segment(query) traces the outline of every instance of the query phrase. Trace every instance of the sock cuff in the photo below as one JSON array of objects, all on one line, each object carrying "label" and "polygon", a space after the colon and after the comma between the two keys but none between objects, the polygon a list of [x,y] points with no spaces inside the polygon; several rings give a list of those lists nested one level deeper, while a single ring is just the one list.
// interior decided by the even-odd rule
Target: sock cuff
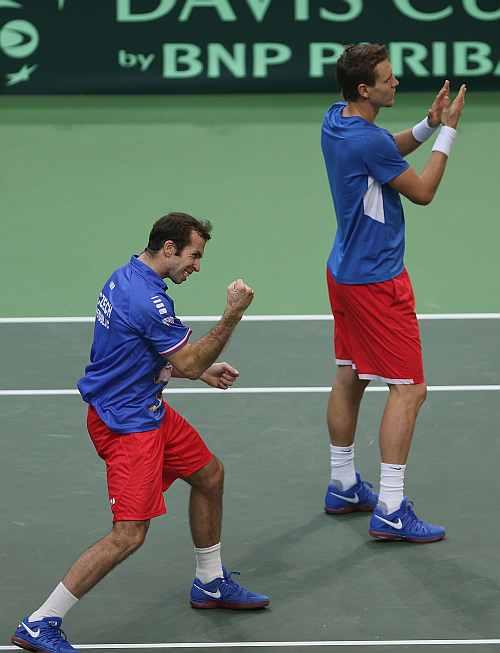
[{"label": "sock cuff", "polygon": [[194,547],[194,549],[195,553],[200,554],[207,554],[215,552],[220,550],[221,548],[221,544],[220,542],[210,547],[204,548],[200,548]]},{"label": "sock cuff", "polygon": [[398,473],[402,472],[404,473],[406,469],[406,465],[399,464],[393,463],[385,463],[381,462],[380,466],[381,472],[391,472]]},{"label": "sock cuff", "polygon": [[354,444],[346,446],[339,446],[330,444],[330,451],[333,453],[348,454],[352,452],[354,452]]},{"label": "sock cuff", "polygon": [[71,601],[77,602],[79,599],[72,594],[65,586],[62,582],[60,582],[57,587],[59,589],[67,595],[68,599],[73,600]]}]

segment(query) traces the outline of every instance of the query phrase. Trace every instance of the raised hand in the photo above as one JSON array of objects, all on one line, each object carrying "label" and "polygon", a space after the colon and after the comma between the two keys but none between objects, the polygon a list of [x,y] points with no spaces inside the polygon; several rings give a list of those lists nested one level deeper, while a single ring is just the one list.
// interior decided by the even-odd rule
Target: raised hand
[{"label": "raised hand", "polygon": [[449,99],[450,85],[449,80],[446,80],[440,90],[437,94],[428,112],[428,122],[430,127],[437,128],[442,122],[442,118],[443,112],[449,107]]},{"label": "raised hand", "polygon": [[220,363],[216,363],[211,366],[204,372],[200,378],[208,385],[217,388],[226,390],[232,386],[239,376],[239,371],[234,368],[226,362],[222,362]]},{"label": "raised hand", "polygon": [[229,309],[243,313],[253,300],[254,292],[241,278],[229,284],[227,291],[227,305]]},{"label": "raised hand", "polygon": [[454,128],[456,128],[460,119],[464,105],[466,92],[467,89],[465,84],[462,84],[457,95],[451,104],[443,112],[442,119],[442,123],[447,126]]}]

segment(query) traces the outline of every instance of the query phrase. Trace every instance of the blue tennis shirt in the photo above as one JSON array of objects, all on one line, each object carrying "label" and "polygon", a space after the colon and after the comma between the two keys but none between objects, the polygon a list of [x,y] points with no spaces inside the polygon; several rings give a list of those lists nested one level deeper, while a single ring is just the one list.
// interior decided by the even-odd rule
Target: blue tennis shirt
[{"label": "blue tennis shirt", "polygon": [[339,102],[329,108],[323,119],[321,144],[337,219],[337,231],[327,265],[338,283],[364,284],[384,281],[395,277],[403,271],[405,240],[404,214],[399,194],[387,184],[408,169],[409,165],[401,155],[393,137],[388,131],[360,117],[343,117],[342,112],[347,103]]},{"label": "blue tennis shirt", "polygon": [[191,331],[175,316],[174,303],[166,293],[166,285],[157,273],[133,255],[128,264],[116,270],[105,283],[97,303],[93,342],[90,355],[90,363],[85,370],[85,375],[78,381],[78,388],[84,401],[92,405],[108,427],[115,432],[122,434],[145,431],[157,428],[164,414],[161,393],[170,376],[170,370],[165,357],[179,349],[188,341]]}]

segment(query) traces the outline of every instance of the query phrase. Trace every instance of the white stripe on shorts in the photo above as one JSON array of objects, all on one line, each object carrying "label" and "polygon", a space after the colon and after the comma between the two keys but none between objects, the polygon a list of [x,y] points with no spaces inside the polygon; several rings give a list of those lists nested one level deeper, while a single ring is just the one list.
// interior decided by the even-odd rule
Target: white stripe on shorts
[{"label": "white stripe on shorts", "polygon": [[400,385],[404,385],[415,384],[414,379],[393,379],[387,378],[377,375],[366,374],[362,374],[358,373],[358,377],[363,380],[374,380],[382,382],[389,384]]}]

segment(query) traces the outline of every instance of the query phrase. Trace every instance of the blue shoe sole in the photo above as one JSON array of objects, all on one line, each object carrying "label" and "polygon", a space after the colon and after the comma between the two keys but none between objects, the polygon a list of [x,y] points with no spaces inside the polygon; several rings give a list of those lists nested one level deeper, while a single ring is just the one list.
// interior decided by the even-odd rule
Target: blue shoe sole
[{"label": "blue shoe sole", "polygon": [[440,535],[430,536],[426,538],[418,538],[410,536],[400,535],[383,532],[370,529],[369,531],[369,535],[377,539],[387,541],[402,541],[412,543],[417,543],[423,544],[436,542],[445,539],[445,534]]},{"label": "blue shoe sole", "polygon": [[30,651],[34,653],[46,653],[48,649],[38,647],[20,638],[13,636],[10,641],[15,645],[25,650]]},{"label": "blue shoe sole", "polygon": [[192,608],[199,609],[217,609],[244,610],[261,609],[266,607],[270,604],[270,600],[266,599],[258,602],[250,603],[242,603],[218,601],[190,601]]},{"label": "blue shoe sole", "polygon": [[373,512],[374,508],[373,508],[367,504],[361,505],[358,504],[354,505],[348,505],[344,507],[338,508],[332,508],[325,506],[324,510],[328,514],[332,514],[336,515],[341,514],[346,514],[354,512]]}]

